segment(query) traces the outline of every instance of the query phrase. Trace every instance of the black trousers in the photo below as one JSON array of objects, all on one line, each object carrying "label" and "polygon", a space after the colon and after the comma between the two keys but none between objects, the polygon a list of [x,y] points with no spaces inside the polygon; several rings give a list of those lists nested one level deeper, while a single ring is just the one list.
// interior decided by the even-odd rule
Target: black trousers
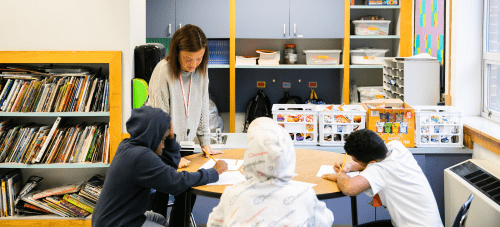
[{"label": "black trousers", "polygon": [[375,221],[359,225],[354,226],[357,227],[393,227],[391,220],[389,219],[390,220],[385,220]]}]

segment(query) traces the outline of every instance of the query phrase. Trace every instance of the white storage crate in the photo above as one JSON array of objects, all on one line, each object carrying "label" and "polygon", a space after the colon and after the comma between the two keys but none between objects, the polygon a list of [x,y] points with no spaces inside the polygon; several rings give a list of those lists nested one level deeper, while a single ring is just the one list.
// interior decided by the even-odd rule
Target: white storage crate
[{"label": "white storage crate", "polygon": [[384,64],[385,54],[390,50],[386,49],[360,49],[358,50],[352,50],[350,51],[351,57],[351,64],[376,65],[380,65]]},{"label": "white storage crate", "polygon": [[306,61],[307,65],[339,65],[340,63],[340,56],[341,50],[306,50],[302,51],[306,54]]},{"label": "white storage crate", "polygon": [[415,109],[415,121],[416,125],[415,132],[415,143],[416,147],[463,147],[463,117],[464,115],[462,111],[456,108],[449,106],[413,106]]},{"label": "white storage crate", "polygon": [[272,111],[273,115],[273,119],[280,125],[286,129],[290,135],[295,145],[317,145],[318,132],[317,128],[318,118],[318,113],[316,110],[316,105],[310,104],[273,104]]},{"label": "white storage crate", "polygon": [[338,110],[339,105],[333,105],[333,110],[325,110],[330,105],[317,105],[315,110],[318,110],[319,116],[319,145],[324,146],[343,146],[345,143],[345,139],[350,133],[359,129],[365,128],[366,116],[366,111],[362,106],[358,105],[342,105],[343,112]]},{"label": "white storage crate", "polygon": [[355,27],[355,32],[354,30],[355,35],[362,35],[371,36],[369,35],[378,36],[384,36],[389,35],[389,24],[392,22],[389,20],[353,20],[352,23],[353,23]]}]

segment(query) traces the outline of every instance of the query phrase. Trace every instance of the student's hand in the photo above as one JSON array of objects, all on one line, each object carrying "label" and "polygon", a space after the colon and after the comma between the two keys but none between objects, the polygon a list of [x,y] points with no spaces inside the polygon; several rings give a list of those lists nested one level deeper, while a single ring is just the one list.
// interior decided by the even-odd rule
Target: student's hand
[{"label": "student's hand", "polygon": [[[203,146],[202,149],[206,152],[211,155],[223,154],[223,152],[219,150],[211,150],[213,149],[209,146],[211,145],[205,145],[207,146]],[[208,158],[208,155],[207,156],[205,152],[205,156]]]},{"label": "student's hand", "polygon": [[333,167],[336,173],[345,172],[343,173],[347,172],[351,172],[351,167],[352,163],[347,163],[344,165],[344,169],[342,170],[341,171],[342,166],[341,168],[341,163],[339,163],[335,162]]},{"label": "student's hand", "polygon": [[228,169],[228,165],[225,161],[221,160],[218,160],[214,166],[213,168],[217,171],[219,175],[226,171]]},{"label": "student's hand", "polygon": [[187,167],[190,162],[190,161],[184,158],[181,158],[178,166],[179,169],[186,167]]},{"label": "student's hand", "polygon": [[336,182],[337,180],[337,174],[326,174],[322,176],[322,178]]},{"label": "student's hand", "polygon": [[168,137],[169,139],[173,139],[175,135],[174,133],[173,124],[174,123],[170,122],[170,132]]}]

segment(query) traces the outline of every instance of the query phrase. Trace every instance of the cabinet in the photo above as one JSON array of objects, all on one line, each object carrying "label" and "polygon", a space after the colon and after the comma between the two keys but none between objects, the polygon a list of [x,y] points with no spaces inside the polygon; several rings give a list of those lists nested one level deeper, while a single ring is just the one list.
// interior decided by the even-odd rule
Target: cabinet
[{"label": "cabinet", "polygon": [[181,1],[171,0],[148,0],[147,3],[147,13],[146,11],[147,22],[146,30],[147,38],[171,38],[177,29],[187,24],[192,24],[200,27],[208,38],[229,38],[229,2],[224,0],[185,0]]},{"label": "cabinet", "polygon": [[344,0],[312,0],[308,1],[294,0],[280,0],[274,1],[256,0],[254,1],[238,1],[235,3],[236,11],[236,31],[235,38],[281,39],[294,38],[343,38],[344,30]]},{"label": "cabinet", "polygon": [[[107,118],[110,126],[110,161],[114,156],[115,152],[121,140],[122,126],[121,67],[121,51],[0,51],[0,63],[45,64],[53,63],[70,64],[104,64],[103,68],[105,67],[109,69],[109,79],[110,83],[109,94],[110,111],[105,113],[101,112],[95,113],[69,112],[69,113],[60,112],[52,113],[0,113],[2,118],[9,117],[24,118],[32,122],[36,122],[46,124],[57,116],[62,116],[92,123],[92,120],[98,121],[97,118]],[[40,189],[48,188],[58,185],[62,185],[79,181],[87,180],[95,174],[105,175],[109,164],[95,163],[89,163],[67,164],[60,163],[54,164],[38,164],[30,165],[2,163],[0,168],[20,168],[23,175],[23,184],[32,175],[36,175],[46,178],[39,185]],[[90,218],[63,218],[53,215],[43,215],[41,216],[27,216],[23,217],[17,216],[4,218],[0,218],[0,226],[90,226]]]}]

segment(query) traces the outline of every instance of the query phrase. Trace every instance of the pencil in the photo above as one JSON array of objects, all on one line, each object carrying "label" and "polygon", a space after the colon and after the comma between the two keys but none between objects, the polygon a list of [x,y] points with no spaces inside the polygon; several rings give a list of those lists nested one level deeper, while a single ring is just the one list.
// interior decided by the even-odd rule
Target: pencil
[{"label": "pencil", "polygon": [[346,161],[347,155],[347,153],[345,153],[344,159],[341,167],[341,171],[344,170],[344,166]]},{"label": "pencil", "polygon": [[204,153],[209,157],[215,162],[218,162],[206,151],[204,150],[206,149],[202,149],[203,153]]},{"label": "pencil", "polygon": [[237,165],[239,159],[237,159],[235,165]]}]

